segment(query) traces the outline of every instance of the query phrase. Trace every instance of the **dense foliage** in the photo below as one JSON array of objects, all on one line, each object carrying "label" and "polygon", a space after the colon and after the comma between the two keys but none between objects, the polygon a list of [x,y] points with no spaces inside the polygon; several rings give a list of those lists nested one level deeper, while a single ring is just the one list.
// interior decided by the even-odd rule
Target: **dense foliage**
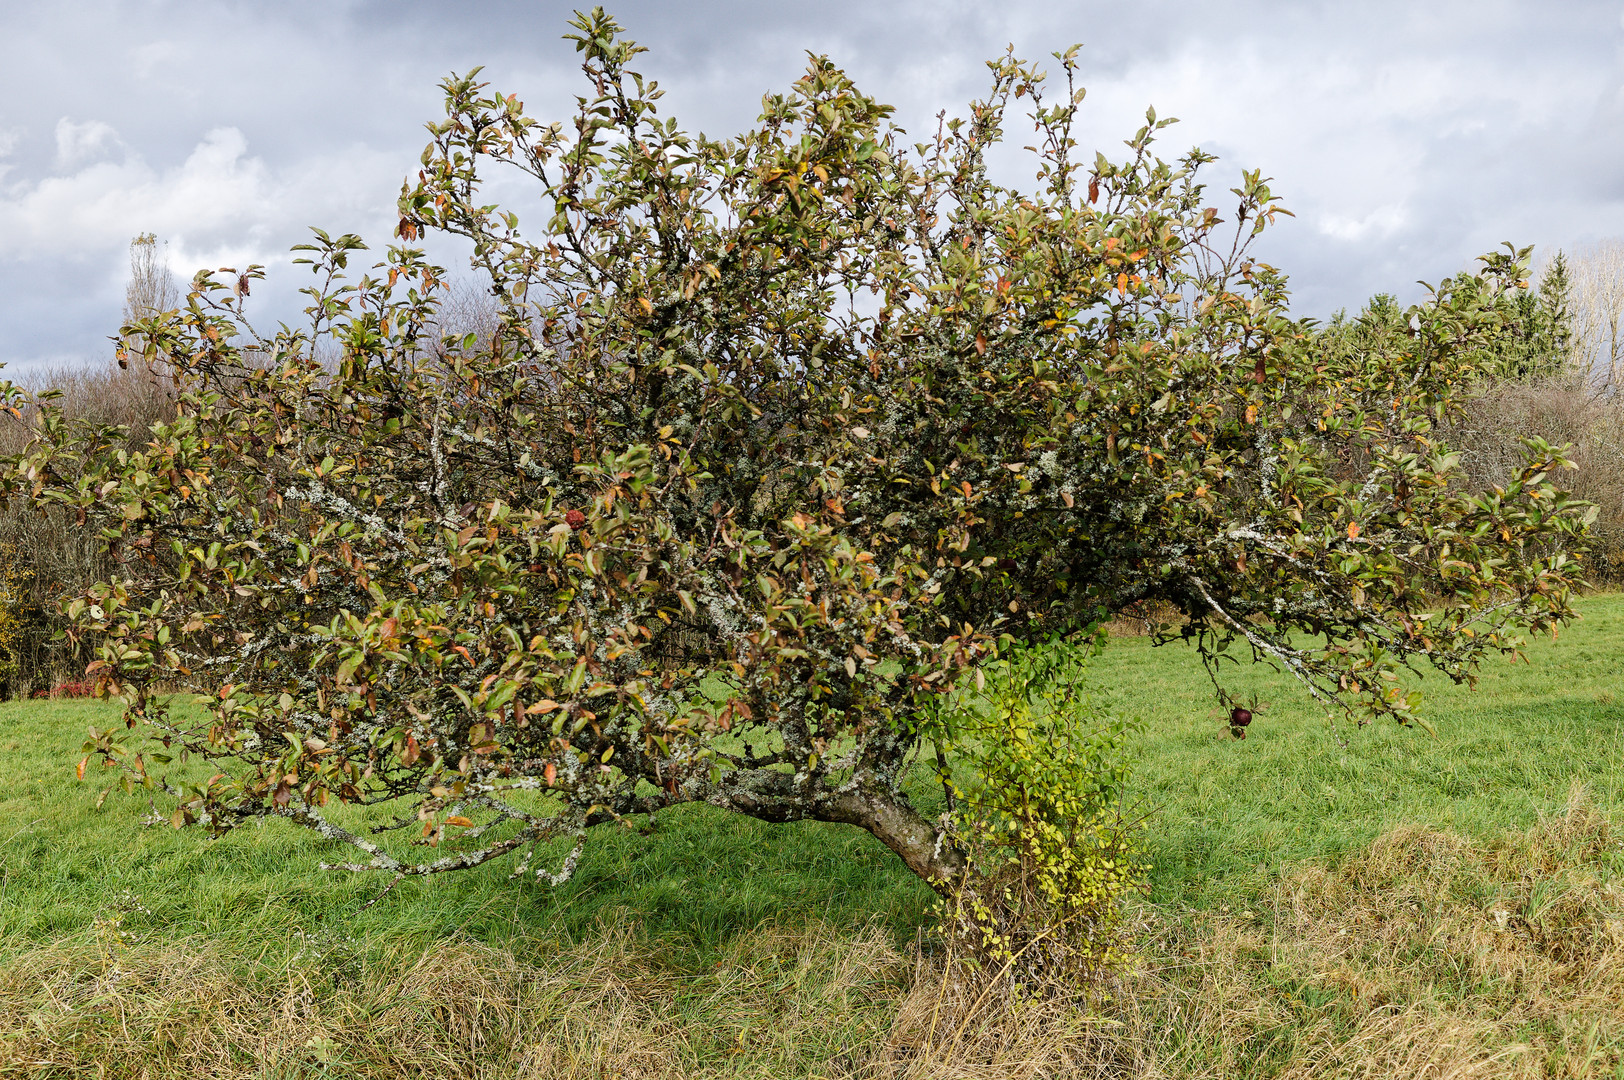
[{"label": "dense foliage", "polygon": [[[1572,374],[1576,359],[1573,344],[1572,284],[1566,257],[1559,250],[1543,269],[1536,285],[1491,291],[1481,302],[1492,309],[1500,324],[1500,331],[1476,345],[1480,352],[1471,366],[1480,383],[1531,383]],[[1313,327],[1310,348],[1314,353],[1357,357],[1374,350],[1396,348],[1401,351],[1412,332],[1408,313],[1391,293],[1376,294],[1353,318],[1340,311],[1325,325]],[[1475,275],[1461,272],[1443,286],[1450,292],[1472,292],[1483,284]],[[1531,249],[1515,253],[1525,261]]]},{"label": "dense foliage", "polygon": [[[130,326],[124,341],[172,374],[179,414],[138,451],[45,405],[34,442],[5,468],[6,489],[100,531],[118,569],[70,606],[76,633],[101,642],[92,670],[166,746],[221,763],[205,786],[181,792],[176,822],[288,818],[361,849],[361,864],[406,874],[451,869],[698,800],[763,819],[843,821],[872,831],[924,877],[944,887],[965,864],[946,822],[922,817],[901,789],[909,764],[961,739],[945,699],[1015,643],[1065,639],[1134,601],[1175,604],[1212,670],[1236,653],[1281,664],[1327,703],[1364,715],[1415,716],[1403,668],[1429,664],[1465,681],[1482,658],[1569,618],[1582,511],[1551,483],[1560,457],[1539,441],[1498,490],[1470,498],[1456,486],[1456,458],[1435,436],[1506,324],[1502,301],[1523,278],[1515,253],[1486,257],[1482,274],[1444,286],[1390,334],[1348,350],[1319,350],[1287,312],[1286,279],[1248,250],[1282,210],[1258,173],[1216,201],[1200,180],[1209,155],[1159,160],[1153,111],[1118,163],[1073,144],[1075,50],[1058,56],[1067,88],[1051,98],[1037,69],[1008,57],[991,64],[991,94],[917,143],[822,57],[738,139],[694,137],[657,114],[658,87],[626,67],[639,51],[598,11],[574,23],[588,88],[571,123],[541,124],[470,76],[446,82],[446,112],[400,200],[399,246],[361,270],[359,238],[318,233],[305,257],[315,274],[307,328],[260,335],[246,316],[257,268],[198,276],[183,308]],[[442,337],[434,318],[448,276],[411,245],[430,230],[466,238],[501,310],[492,334]],[[1019,103],[1029,103],[1037,183],[1025,191],[997,184],[987,160]],[[399,805],[395,826],[437,851],[420,858],[341,826],[326,809],[336,802]],[[494,167],[513,169],[540,197],[534,222],[489,203],[482,184]],[[100,731],[88,746],[151,782],[155,759]],[[208,694],[209,720],[185,725],[155,691],[178,685]]]}]

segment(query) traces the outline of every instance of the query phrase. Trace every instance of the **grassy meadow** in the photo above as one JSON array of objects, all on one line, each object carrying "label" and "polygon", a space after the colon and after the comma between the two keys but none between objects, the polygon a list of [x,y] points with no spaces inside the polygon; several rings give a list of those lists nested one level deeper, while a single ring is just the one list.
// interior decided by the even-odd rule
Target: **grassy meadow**
[{"label": "grassy meadow", "polygon": [[1229,686],[1267,702],[1244,741],[1230,740],[1201,667],[1187,648],[1119,638],[1093,664],[1099,702],[1138,721],[1135,791],[1152,869],[1139,966],[1091,1017],[1044,1004],[993,1000],[957,978],[920,931],[931,894],[866,833],[817,823],[770,826],[696,806],[665,814],[649,834],[602,830],[572,881],[557,889],[510,878],[505,864],[424,882],[319,870],[341,853],[288,825],[247,826],[218,840],[168,827],[165,807],[115,792],[96,806],[104,779],[72,773],[85,727],[117,716],[107,703],[50,700],[0,706],[0,1076],[912,1077],[1624,1076],[1624,849],[1613,826],[1624,812],[1624,595],[1586,599],[1578,626],[1528,649],[1529,664],[1494,663],[1473,694],[1435,675],[1421,682],[1437,734],[1330,719],[1279,675],[1259,665],[1232,669]]}]

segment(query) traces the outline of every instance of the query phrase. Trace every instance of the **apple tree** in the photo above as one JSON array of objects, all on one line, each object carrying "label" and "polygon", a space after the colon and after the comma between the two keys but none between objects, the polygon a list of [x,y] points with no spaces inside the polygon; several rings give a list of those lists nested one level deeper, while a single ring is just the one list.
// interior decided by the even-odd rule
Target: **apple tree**
[{"label": "apple tree", "polygon": [[[70,603],[75,634],[97,644],[91,672],[127,703],[128,727],[94,733],[87,750],[154,784],[158,761],[133,735],[217,764],[207,782],[176,790],[175,820],[221,830],[254,818],[285,818],[353,849],[351,867],[431,875],[521,851],[552,854],[537,873],[561,880],[593,828],[697,801],[771,822],[810,819],[864,828],[944,892],[966,867],[951,821],[922,814],[903,788],[915,761],[949,772],[948,750],[1002,751],[965,735],[965,697],[1042,642],[1077,642],[1105,614],[1145,600],[1174,605],[1222,691],[1220,659],[1268,660],[1350,717],[1416,719],[1407,673],[1427,666],[1467,681],[1484,658],[1571,618],[1585,510],[1555,485],[1561,454],[1532,440],[1523,466],[1487,495],[1468,495],[1438,428],[1460,404],[1504,325],[1502,296],[1526,286],[1518,251],[1486,256],[1479,273],[1441,288],[1364,348],[1323,351],[1288,307],[1287,278],[1253,250],[1284,210],[1259,173],[1218,194],[1204,184],[1211,156],[1158,157],[1155,112],[1115,159],[1078,150],[1076,50],[1057,54],[1063,88],[1011,56],[991,62],[988,96],[916,139],[822,56],[738,138],[696,136],[659,112],[660,88],[629,67],[640,50],[598,10],[571,24],[586,83],[572,118],[543,123],[471,74],[445,82],[445,112],[400,196],[397,241],[376,260],[358,237],[317,232],[298,259],[312,270],[307,324],[261,332],[248,314],[260,267],[198,275],[183,305],[126,327],[125,346],[173,377],[179,414],[135,450],[42,404],[31,445],[4,464],[4,493],[63,511],[103,538],[117,571]],[[491,333],[446,334],[436,316],[451,277],[416,245],[432,233],[459,237],[500,313]],[[1013,124],[1030,143],[1031,182],[1006,187],[989,157]],[[485,187],[498,170],[531,190],[528,206],[495,205]],[[207,696],[201,722],[166,705],[175,686]],[[342,805],[382,807],[363,829]]]}]

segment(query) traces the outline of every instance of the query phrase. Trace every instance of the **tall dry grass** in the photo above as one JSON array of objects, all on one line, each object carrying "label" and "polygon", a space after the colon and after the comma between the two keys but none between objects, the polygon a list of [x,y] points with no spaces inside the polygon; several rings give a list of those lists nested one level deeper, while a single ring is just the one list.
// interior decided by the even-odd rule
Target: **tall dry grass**
[{"label": "tall dry grass", "polygon": [[467,941],[439,942],[426,949],[402,946],[362,960],[330,946],[314,954],[247,971],[229,951],[200,941],[112,949],[89,945],[39,950],[15,957],[0,973],[0,1076],[252,1077],[323,1074],[376,1077],[677,1078],[723,1074],[788,1075],[819,1059],[841,1074],[885,1039],[885,1007],[907,975],[907,964],[879,930],[844,935],[818,925],[791,934],[769,927],[743,937],[713,972],[664,970],[655,954],[623,929],[608,929],[592,944],[521,960],[512,953]]},{"label": "tall dry grass", "polygon": [[1624,1058],[1624,890],[1612,880],[1621,850],[1610,821],[1595,811],[1582,788],[1574,788],[1564,815],[1487,845],[1433,830],[1402,826],[1337,868],[1312,867],[1288,876],[1252,910],[1201,916],[1167,932],[1154,943],[1155,961],[1123,1019],[1133,1031],[1134,1075],[1193,1077],[1269,1076],[1278,1078],[1383,1077],[1613,1077]]}]

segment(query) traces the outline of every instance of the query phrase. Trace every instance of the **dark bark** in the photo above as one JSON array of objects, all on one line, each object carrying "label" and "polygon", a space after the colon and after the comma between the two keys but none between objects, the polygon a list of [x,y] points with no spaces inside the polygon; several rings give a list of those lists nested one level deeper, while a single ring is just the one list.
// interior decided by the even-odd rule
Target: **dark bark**
[{"label": "dark bark", "polygon": [[938,824],[920,814],[901,792],[859,783],[831,790],[804,783],[797,784],[794,775],[764,769],[735,772],[696,800],[684,793],[672,802],[701,801],[768,822],[811,820],[852,825],[869,832],[897,854],[912,871],[940,892],[961,875],[965,865],[964,856]]},{"label": "dark bark", "polygon": [[908,867],[940,892],[959,877],[965,866],[963,854],[943,831],[921,815],[903,799],[852,793],[836,800],[831,807],[832,813],[823,819],[855,825],[868,831],[898,855]]}]

